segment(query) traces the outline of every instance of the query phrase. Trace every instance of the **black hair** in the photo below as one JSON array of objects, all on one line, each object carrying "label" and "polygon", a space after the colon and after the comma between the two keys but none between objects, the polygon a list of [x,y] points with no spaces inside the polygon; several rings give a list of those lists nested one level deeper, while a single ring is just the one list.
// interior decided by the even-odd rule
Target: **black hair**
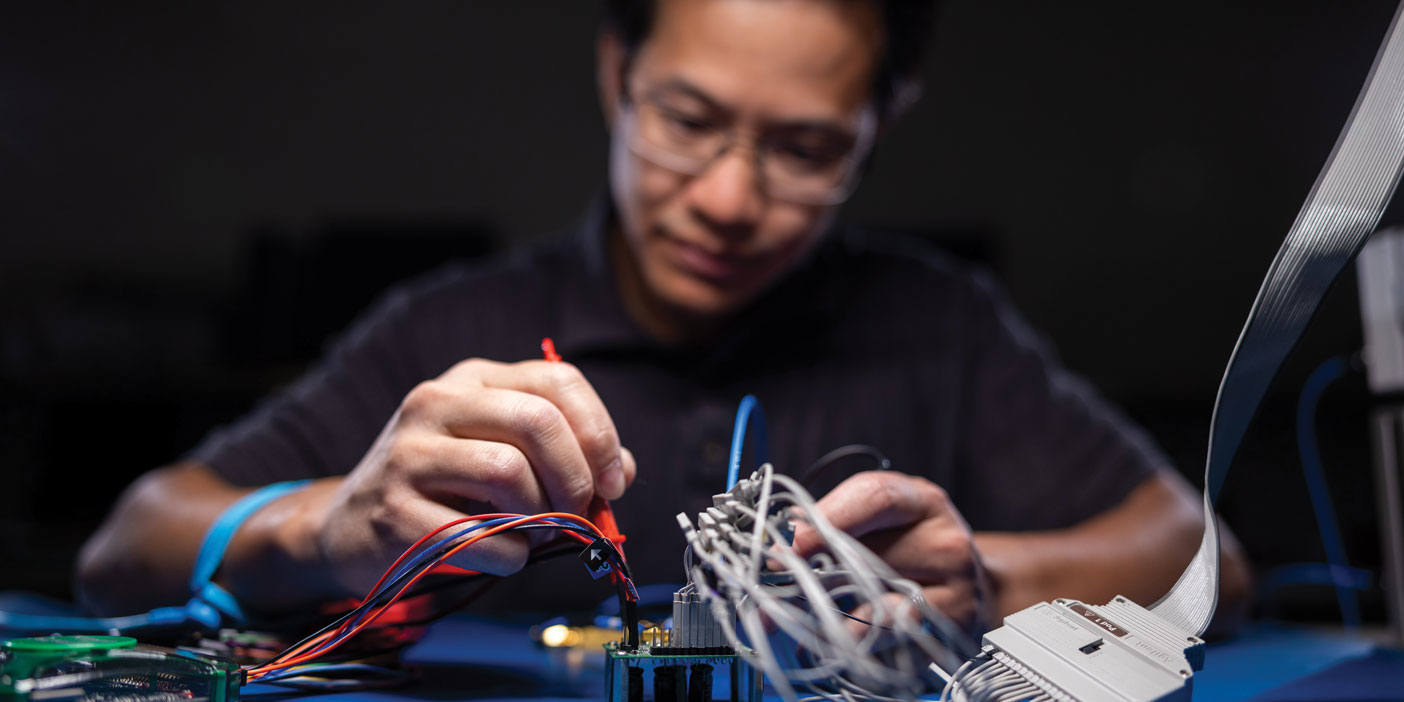
[{"label": "black hair", "polygon": [[[895,118],[915,96],[923,57],[930,38],[937,0],[868,0],[877,4],[881,15],[883,34],[883,48],[878,67],[873,76],[872,95],[880,116],[885,121]],[[633,53],[643,44],[652,28],[657,0],[604,0],[603,28],[616,34],[623,44],[626,52]]]}]

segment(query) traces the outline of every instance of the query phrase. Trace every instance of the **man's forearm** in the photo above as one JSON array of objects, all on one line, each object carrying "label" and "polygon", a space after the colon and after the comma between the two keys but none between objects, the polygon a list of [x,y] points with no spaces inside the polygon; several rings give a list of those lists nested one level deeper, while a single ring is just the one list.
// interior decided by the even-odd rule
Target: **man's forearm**
[{"label": "man's forearm", "polygon": [[[181,604],[191,597],[188,582],[197,551],[215,518],[250,489],[231,487],[202,464],[182,464],[152,471],[126,490],[101,528],[88,541],[80,556],[76,583],[80,601],[92,612],[109,615],[128,614],[157,607]],[[325,578],[317,577],[315,545],[304,526],[309,520],[307,514],[333,485],[315,484],[304,491],[274,501],[250,517],[235,534],[216,580],[255,609],[275,611],[330,594]]]},{"label": "man's forearm", "polygon": [[[1064,597],[1099,603],[1121,594],[1145,606],[1155,602],[1170,589],[1197,549],[1203,533],[1203,518],[1194,494],[1177,475],[1163,473],[1142,483],[1121,503],[1106,512],[1070,529],[1023,533],[977,533],[974,541],[994,582],[998,608],[1002,616],[1051,598]],[[1250,576],[1247,563],[1235,538],[1226,528],[1221,529],[1221,580],[1218,622],[1232,622],[1241,615],[1246,602]]]}]

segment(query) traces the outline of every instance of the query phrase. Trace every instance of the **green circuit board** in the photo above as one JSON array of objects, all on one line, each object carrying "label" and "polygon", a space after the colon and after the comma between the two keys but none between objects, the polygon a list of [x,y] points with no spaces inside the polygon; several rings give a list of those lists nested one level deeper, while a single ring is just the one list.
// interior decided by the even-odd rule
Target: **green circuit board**
[{"label": "green circuit board", "polygon": [[232,661],[199,655],[180,650],[140,644],[134,638],[118,636],[55,636],[10,639],[0,644],[0,702],[199,702],[233,702],[239,699],[239,689],[245,679],[242,669]]}]

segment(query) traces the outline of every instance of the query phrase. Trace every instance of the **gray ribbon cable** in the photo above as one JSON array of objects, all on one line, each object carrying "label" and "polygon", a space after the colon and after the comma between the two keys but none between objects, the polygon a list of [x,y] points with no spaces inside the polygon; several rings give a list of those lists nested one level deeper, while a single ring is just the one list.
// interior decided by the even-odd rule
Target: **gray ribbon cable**
[{"label": "gray ribbon cable", "polygon": [[1149,609],[1197,636],[1206,630],[1218,603],[1219,543],[1213,504],[1234,454],[1272,378],[1305,329],[1331,285],[1375,229],[1398,184],[1404,156],[1404,46],[1398,10],[1344,130],[1269,269],[1232,354],[1218,392],[1211,423],[1204,496],[1205,532],[1199,551],[1169,593]]}]

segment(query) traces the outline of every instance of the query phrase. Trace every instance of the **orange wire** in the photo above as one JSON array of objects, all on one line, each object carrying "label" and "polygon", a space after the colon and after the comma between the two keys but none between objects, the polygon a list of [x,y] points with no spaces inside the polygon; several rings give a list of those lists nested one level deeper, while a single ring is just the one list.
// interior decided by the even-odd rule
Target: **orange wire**
[{"label": "orange wire", "polygon": [[[608,501],[597,498],[591,504],[590,516],[601,521],[600,527],[590,520],[573,514],[556,512],[526,516],[501,513],[468,516],[445,523],[422,537],[396,559],[356,607],[364,607],[400,564],[429,539],[447,529],[465,522],[514,517],[521,518],[472,536],[437,559],[439,563],[480,540],[520,525],[549,518],[562,518],[583,525],[599,537],[612,543],[621,560],[624,559],[622,544],[625,538],[619,531]],[[403,596],[421,578],[433,569],[426,568],[414,576],[387,602],[379,607],[367,618],[348,631],[349,619],[336,630],[316,637],[277,657],[274,661],[248,669],[249,678],[254,679],[268,673],[314,659],[336,648],[377,619]],[[562,362],[551,337],[542,338],[541,346],[545,359],[550,362]],[[303,653],[330,639],[338,637],[344,631],[346,635],[325,649],[309,653]],[[586,544],[593,542],[579,533],[566,530],[566,534]],[[611,574],[611,580],[616,583],[623,583],[623,574],[616,569]]]},{"label": "orange wire", "polygon": [[[423,544],[433,536],[453,526],[477,519],[493,518],[490,514],[483,517],[470,516],[450,521],[427,533],[402,553],[384,572],[381,577],[369,590],[367,595],[357,604],[357,608],[364,606],[385,581],[387,577],[397,569],[401,563]],[[345,625],[328,634],[305,642],[293,649],[280,654],[273,662],[281,658],[297,655],[314,647],[321,642],[343,630]],[[250,670],[258,670],[260,666]]]},{"label": "orange wire", "polygon": [[[385,581],[388,576],[396,570],[400,564],[429,539],[451,527],[471,521],[484,521],[501,518],[517,518],[525,515],[509,513],[488,513],[479,515],[472,515],[450,521],[442,525],[423,536],[398,557],[386,570],[379,580],[373,585],[368,594],[357,606],[364,605],[371,595],[376,592]],[[581,520],[577,515],[576,520],[582,521],[593,531],[604,536],[602,531],[592,523],[587,520]]]},{"label": "orange wire", "polygon": [[[376,609],[374,613],[347,632],[345,637],[324,649],[311,654],[297,655],[277,663],[267,664],[252,670],[250,678],[260,677],[274,671],[310,661],[333,650],[357,634],[361,629],[375,621],[428,571],[422,571],[409,581],[387,602]],[[441,560],[449,558],[460,550],[482,539],[522,524],[538,520],[539,516],[527,517],[491,528],[484,532],[471,537],[445,554]],[[331,635],[338,636],[350,623],[349,619]]]},{"label": "orange wire", "polygon": [[[336,630],[318,637],[279,657],[280,661],[268,663],[248,670],[249,679],[253,680],[271,672],[312,660],[333,650],[354,636],[377,619],[394,604],[421,578],[429,572],[427,568],[411,578],[389,601],[379,607],[367,618],[348,631],[349,620]],[[404,559],[420,545],[435,534],[466,521],[511,517],[521,517],[510,522],[502,524],[470,537],[444,554],[438,560],[443,561],[480,540],[524,524],[540,521],[550,518],[565,519],[585,526],[600,537],[605,538],[598,527],[588,520],[574,514],[553,512],[527,516],[504,514],[475,515],[450,522],[429,533],[408,550],[391,566],[359,605],[363,607],[388,576]],[[307,654],[301,653],[327,639],[339,636],[343,631],[347,632],[345,637],[322,650]],[[577,532],[565,531],[566,534],[586,544],[593,542]]]}]

